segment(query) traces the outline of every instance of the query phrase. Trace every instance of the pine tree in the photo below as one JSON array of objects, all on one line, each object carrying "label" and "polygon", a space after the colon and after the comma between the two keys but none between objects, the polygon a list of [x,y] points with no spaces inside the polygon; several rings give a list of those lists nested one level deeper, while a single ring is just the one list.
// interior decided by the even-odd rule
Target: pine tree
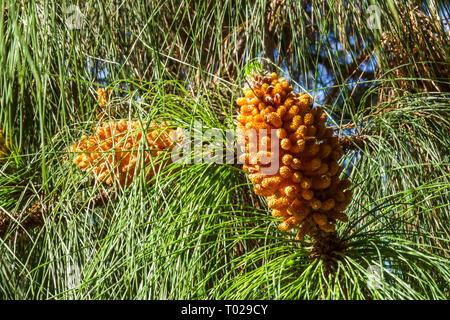
[{"label": "pine tree", "polygon": [[[171,0],[156,4],[152,1],[78,1],[74,8],[72,1],[5,1],[0,5],[0,131],[0,298],[9,299],[368,299],[448,299],[450,294],[449,165],[450,144],[449,7],[446,1],[327,1],[197,1]],[[311,103],[326,114],[326,124],[342,147],[342,178],[349,177],[352,197],[344,212],[349,221],[335,221],[335,231],[322,238],[312,231],[296,239],[298,230],[279,229],[280,217],[273,217],[268,198],[254,193],[254,185],[232,151],[240,108],[236,102],[255,68],[285,76],[295,93],[312,95]],[[168,161],[164,166],[159,158],[146,158],[130,184],[105,184],[72,163],[77,154],[70,147],[104,123],[123,119],[137,123],[166,123],[168,130],[182,129],[184,141],[195,141],[209,134],[215,137],[204,144],[183,143],[183,161]],[[151,153],[151,144],[143,142],[130,151],[138,156]],[[199,161],[214,158],[215,162]]]}]

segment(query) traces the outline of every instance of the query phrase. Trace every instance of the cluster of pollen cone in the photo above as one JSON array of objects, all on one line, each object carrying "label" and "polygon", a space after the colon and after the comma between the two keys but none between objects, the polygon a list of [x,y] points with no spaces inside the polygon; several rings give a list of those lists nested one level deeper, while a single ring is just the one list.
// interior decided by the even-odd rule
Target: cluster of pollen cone
[{"label": "cluster of pollen cone", "polygon": [[[347,179],[340,180],[342,169],[337,162],[343,154],[342,148],[332,128],[326,128],[326,116],[321,107],[312,108],[312,98],[307,94],[295,94],[287,81],[275,73],[263,75],[254,75],[243,90],[245,96],[235,100],[240,107],[237,130],[238,140],[244,153],[240,157],[244,170],[249,174],[249,178],[254,184],[254,192],[258,195],[266,197],[273,216],[283,218],[278,229],[285,231],[298,228],[297,238],[301,240],[307,234],[318,228],[325,232],[334,232],[336,220],[347,221],[347,217],[343,212],[351,200],[350,181]],[[278,167],[270,173],[264,170],[271,165],[262,159],[277,159]],[[273,143],[274,138],[277,143]]]},{"label": "cluster of pollen cone", "polygon": [[137,121],[129,121],[123,120],[117,121],[111,120],[102,124],[94,129],[94,135],[89,137],[84,136],[68,150],[76,154],[73,161],[78,167],[94,176],[96,180],[110,184],[116,182],[123,186],[129,185],[135,176],[139,175],[142,169],[145,170],[145,177],[147,181],[154,176],[161,166],[165,166],[170,159],[167,155],[181,136],[180,129],[175,130],[167,128],[167,124],[160,124],[152,123],[148,124]]}]

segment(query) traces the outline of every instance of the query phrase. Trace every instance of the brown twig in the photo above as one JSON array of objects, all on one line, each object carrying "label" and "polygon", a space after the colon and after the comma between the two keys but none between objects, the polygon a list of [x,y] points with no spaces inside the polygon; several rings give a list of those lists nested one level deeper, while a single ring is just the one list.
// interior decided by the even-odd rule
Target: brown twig
[{"label": "brown twig", "polygon": [[366,146],[370,146],[370,142],[367,135],[357,134],[353,135],[348,135],[340,138],[340,142],[344,150],[344,151],[365,149],[363,148]]},{"label": "brown twig", "polygon": [[23,230],[27,231],[37,227],[42,226],[44,222],[44,211],[46,211],[46,207],[38,201],[29,209],[16,212],[10,212],[7,214],[3,212],[0,213],[0,238],[3,238],[7,231],[12,228],[16,225],[21,225],[22,230],[18,230],[21,234]]}]

